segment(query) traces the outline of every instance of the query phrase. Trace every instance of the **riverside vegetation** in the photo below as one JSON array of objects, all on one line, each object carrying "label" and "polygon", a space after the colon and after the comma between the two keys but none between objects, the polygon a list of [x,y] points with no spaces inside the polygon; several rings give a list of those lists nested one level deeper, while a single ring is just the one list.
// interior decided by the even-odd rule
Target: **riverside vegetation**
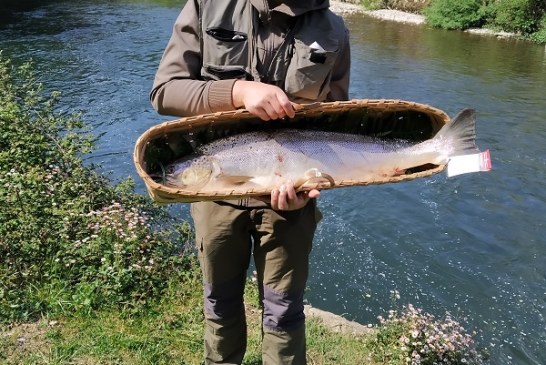
[{"label": "riverside vegetation", "polygon": [[[201,276],[191,247],[192,229],[188,222],[178,223],[163,209],[152,204],[148,198],[135,193],[131,180],[113,183],[94,166],[84,162],[84,156],[92,150],[95,138],[78,115],[59,110],[59,93],[47,94],[28,63],[16,67],[0,54],[0,364],[200,364],[202,356]],[[439,319],[407,304],[393,310],[379,320],[368,334],[356,336],[334,332],[316,318],[308,320],[308,358],[312,364],[481,364],[486,360],[475,344],[475,333],[469,334],[449,313]],[[249,281],[245,298],[249,320],[249,345],[244,364],[260,364],[260,314],[257,290]]]},{"label": "riverside vegetation", "polygon": [[361,0],[361,4],[367,9],[373,10],[383,8],[388,8],[411,12],[421,13],[425,18],[428,25],[436,28],[464,30],[470,28],[484,28],[492,30],[513,33],[521,38],[531,40],[538,43],[546,43],[546,2],[542,0]]}]

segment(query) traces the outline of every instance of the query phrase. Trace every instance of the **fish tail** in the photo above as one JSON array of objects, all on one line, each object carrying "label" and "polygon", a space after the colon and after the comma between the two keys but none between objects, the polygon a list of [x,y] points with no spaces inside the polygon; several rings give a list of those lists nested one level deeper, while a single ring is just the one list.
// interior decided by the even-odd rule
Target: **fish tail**
[{"label": "fish tail", "polygon": [[480,152],[476,144],[476,126],[475,109],[464,109],[452,119],[452,121],[443,126],[441,130],[437,133],[433,140],[439,140],[446,141],[450,146],[449,157],[454,156]]}]

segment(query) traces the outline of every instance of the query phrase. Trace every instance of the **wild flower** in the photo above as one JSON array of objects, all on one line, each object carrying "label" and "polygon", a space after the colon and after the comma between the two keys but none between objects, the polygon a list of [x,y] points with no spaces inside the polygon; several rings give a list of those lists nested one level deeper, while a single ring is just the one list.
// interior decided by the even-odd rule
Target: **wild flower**
[{"label": "wild flower", "polygon": [[448,313],[441,319],[437,319],[434,315],[426,313],[410,304],[401,311],[389,311],[388,318],[378,317],[380,324],[374,346],[380,345],[391,350],[384,350],[392,355],[392,347],[398,358],[404,359],[405,364],[412,365],[425,364],[429,365],[442,364],[450,365],[469,364],[482,364],[484,359],[477,349],[473,337],[475,333],[471,334],[467,333],[463,326]]}]

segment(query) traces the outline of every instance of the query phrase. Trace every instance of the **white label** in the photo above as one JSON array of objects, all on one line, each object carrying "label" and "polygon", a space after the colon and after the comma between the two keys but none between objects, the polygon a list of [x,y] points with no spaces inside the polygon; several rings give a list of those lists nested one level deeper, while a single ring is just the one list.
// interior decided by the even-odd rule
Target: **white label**
[{"label": "white label", "polygon": [[457,156],[451,157],[448,163],[447,168],[447,176],[450,177],[458,175],[467,173],[483,171],[487,171],[491,170],[491,162],[489,150],[476,154]]}]

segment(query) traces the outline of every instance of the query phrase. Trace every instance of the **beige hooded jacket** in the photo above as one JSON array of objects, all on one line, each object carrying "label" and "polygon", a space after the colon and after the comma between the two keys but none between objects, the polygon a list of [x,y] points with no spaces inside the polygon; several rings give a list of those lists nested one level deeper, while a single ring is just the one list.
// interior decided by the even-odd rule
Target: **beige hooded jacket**
[{"label": "beige hooded jacket", "polygon": [[[188,0],[175,23],[172,35],[167,45],[156,74],[150,98],[155,109],[161,114],[180,116],[190,116],[234,109],[232,101],[232,88],[237,78],[210,78],[203,72],[202,37],[202,30],[199,16],[203,0]],[[284,40],[291,32],[292,19],[306,18],[300,16],[312,11],[330,19],[328,24],[334,24],[337,32],[342,32],[344,39],[337,46],[334,64],[328,66],[327,91],[321,94],[300,93],[306,98],[299,98],[297,91],[293,97],[290,92],[292,81],[299,77],[292,75],[293,67],[288,67],[287,83],[279,86],[287,91],[288,96],[295,102],[303,102],[313,96],[317,98],[311,101],[325,101],[348,100],[350,59],[349,34],[342,20],[328,10],[329,0],[296,1],[248,0],[253,8],[257,18],[253,24],[257,24],[252,42],[253,46],[252,53],[256,55],[255,63],[246,66],[254,68],[250,80],[269,82],[258,76],[266,74],[267,65],[271,64]],[[324,36],[320,29],[316,29],[314,36],[320,44]],[[292,39],[292,47],[297,51],[289,51],[293,58],[300,57]],[[307,39],[313,26],[306,25]],[[305,74],[298,79],[306,79],[310,75]],[[318,19],[309,16],[305,19]]]}]

